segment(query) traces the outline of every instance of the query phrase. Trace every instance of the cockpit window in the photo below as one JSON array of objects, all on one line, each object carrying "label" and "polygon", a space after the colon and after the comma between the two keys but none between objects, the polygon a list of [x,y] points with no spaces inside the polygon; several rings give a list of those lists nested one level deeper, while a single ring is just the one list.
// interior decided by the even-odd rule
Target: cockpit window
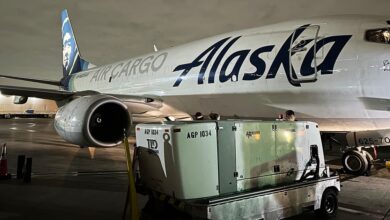
[{"label": "cockpit window", "polygon": [[378,29],[370,30],[366,31],[365,38],[367,41],[372,42],[381,43],[390,44],[390,29],[388,28],[381,28],[383,29]]}]

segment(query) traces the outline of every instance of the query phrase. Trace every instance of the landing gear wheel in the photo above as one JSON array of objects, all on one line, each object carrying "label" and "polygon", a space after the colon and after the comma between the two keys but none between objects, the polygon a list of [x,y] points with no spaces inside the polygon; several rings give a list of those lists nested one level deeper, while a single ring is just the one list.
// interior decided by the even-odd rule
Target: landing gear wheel
[{"label": "landing gear wheel", "polygon": [[326,189],[323,194],[322,197],[320,209],[316,210],[315,212],[321,219],[325,219],[333,217],[335,217],[337,213],[338,208],[338,204],[337,191],[333,189]]},{"label": "landing gear wheel", "polygon": [[356,150],[351,150],[353,151],[348,151],[344,153],[342,158],[342,162],[344,169],[347,173],[350,173],[356,175],[360,175],[366,172],[368,169],[369,164],[365,155],[364,155],[360,152]]}]

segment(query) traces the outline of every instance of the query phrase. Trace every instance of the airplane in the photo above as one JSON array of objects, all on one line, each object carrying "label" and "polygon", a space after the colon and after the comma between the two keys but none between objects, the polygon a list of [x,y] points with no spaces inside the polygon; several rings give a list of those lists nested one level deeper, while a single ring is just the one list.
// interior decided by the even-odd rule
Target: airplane
[{"label": "airplane", "polygon": [[327,132],[341,132],[386,129],[390,129],[390,94],[388,90],[390,79],[390,58],[389,54],[390,32],[390,21],[383,17],[351,15],[323,17],[290,21],[218,35],[179,46],[161,50],[137,57],[98,67],[85,60],[80,53],[67,11],[61,12],[63,52],[63,79],[56,81],[1,75],[2,77],[59,86],[59,90],[0,85],[1,94],[49,99],[57,101],[59,108],[54,120],[55,130],[68,142],[82,146],[114,147],[122,141],[124,131],[128,132],[132,122],[171,120],[191,120],[195,112],[215,112],[226,118],[244,118],[275,119],[278,114],[292,108],[298,119],[317,122],[321,130]]}]

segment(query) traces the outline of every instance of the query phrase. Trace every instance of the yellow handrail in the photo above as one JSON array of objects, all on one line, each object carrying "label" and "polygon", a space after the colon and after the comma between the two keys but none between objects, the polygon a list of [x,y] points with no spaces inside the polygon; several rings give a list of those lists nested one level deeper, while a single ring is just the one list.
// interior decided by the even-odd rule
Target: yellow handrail
[{"label": "yellow handrail", "polygon": [[138,211],[137,198],[135,186],[135,182],[132,167],[132,163],[128,139],[126,135],[124,135],[124,141],[123,141],[126,154],[127,167],[128,171],[129,182],[128,195],[127,193],[128,199],[127,197],[128,205],[127,203],[130,213],[130,219],[133,220],[139,220],[139,215]]}]

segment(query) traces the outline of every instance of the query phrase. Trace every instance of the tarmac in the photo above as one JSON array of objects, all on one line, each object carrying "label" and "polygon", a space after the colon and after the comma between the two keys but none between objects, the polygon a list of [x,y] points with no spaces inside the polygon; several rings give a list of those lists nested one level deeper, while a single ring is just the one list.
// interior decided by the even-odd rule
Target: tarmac
[{"label": "tarmac", "polygon": [[[0,219],[122,219],[126,196],[128,181],[126,170],[126,161],[123,146],[112,148],[83,148],[67,143],[57,135],[53,127],[53,119],[0,119],[0,145],[7,143],[9,173],[13,173],[14,179],[0,181]],[[390,219],[390,173],[384,168],[373,168],[370,176],[353,176],[342,174],[342,189],[339,195],[339,209],[338,216],[334,219]],[[18,154],[32,157],[32,183],[25,183],[21,180],[15,178]],[[340,169],[340,153],[335,146],[331,152],[325,148],[326,161],[335,169]],[[314,213],[310,212],[289,219],[315,219]],[[139,208],[141,209],[147,201],[147,197],[138,195]],[[134,142],[133,137],[129,140]]]}]

